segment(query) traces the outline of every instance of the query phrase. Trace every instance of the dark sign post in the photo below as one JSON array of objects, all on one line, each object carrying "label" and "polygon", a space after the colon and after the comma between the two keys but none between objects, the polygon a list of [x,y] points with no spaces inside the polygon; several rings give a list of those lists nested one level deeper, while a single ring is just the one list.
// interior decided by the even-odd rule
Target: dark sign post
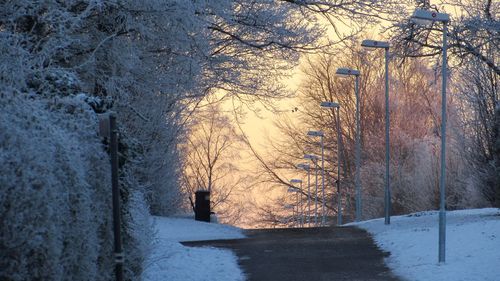
[{"label": "dark sign post", "polygon": [[110,148],[112,185],[113,220],[114,238],[115,271],[116,279],[118,281],[123,281],[123,267],[124,257],[122,247],[120,213],[120,203],[118,175],[118,132],[116,122],[116,116],[113,112],[106,116],[100,116],[100,121],[99,125],[101,137],[109,138],[110,142],[109,144]]}]

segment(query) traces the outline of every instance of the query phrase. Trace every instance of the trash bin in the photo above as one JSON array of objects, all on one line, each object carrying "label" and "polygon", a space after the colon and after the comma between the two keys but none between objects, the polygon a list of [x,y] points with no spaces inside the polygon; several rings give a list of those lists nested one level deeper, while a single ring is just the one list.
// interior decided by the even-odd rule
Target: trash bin
[{"label": "trash bin", "polygon": [[210,207],[210,192],[205,190],[199,190],[195,192],[195,220],[201,221],[210,222],[210,216],[211,212]]}]

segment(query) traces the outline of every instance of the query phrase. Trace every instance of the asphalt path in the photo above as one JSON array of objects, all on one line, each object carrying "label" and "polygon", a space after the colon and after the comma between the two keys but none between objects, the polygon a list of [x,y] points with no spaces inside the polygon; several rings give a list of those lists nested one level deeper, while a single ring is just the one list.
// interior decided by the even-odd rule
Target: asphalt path
[{"label": "asphalt path", "polygon": [[183,245],[197,247],[206,246],[230,249],[239,257],[239,263],[243,269],[249,281],[291,281],[356,280],[398,280],[384,264],[384,258],[389,255],[378,248],[371,237],[366,231],[353,227],[326,227],[322,228],[300,228],[249,230],[245,232],[247,239],[186,242]]}]

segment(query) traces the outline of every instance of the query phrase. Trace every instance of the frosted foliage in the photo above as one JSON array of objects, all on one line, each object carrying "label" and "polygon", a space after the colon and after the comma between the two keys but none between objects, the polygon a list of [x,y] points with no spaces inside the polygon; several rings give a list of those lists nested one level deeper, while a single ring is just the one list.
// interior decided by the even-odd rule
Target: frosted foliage
[{"label": "frosted foliage", "polygon": [[[108,280],[112,271],[112,248],[108,157],[96,134],[96,114],[112,110],[117,112],[120,135],[120,182],[122,205],[122,226],[126,256],[125,270],[129,279],[136,280],[141,273],[143,260],[148,251],[149,222],[144,219],[149,207],[154,214],[169,215],[179,207],[179,181],[182,167],[180,146],[185,136],[192,111],[201,99],[217,90],[246,102],[265,101],[288,94],[279,82],[297,62],[301,51],[315,50],[323,30],[319,28],[314,14],[321,12],[314,2],[305,1],[235,0],[214,1],[182,0],[109,1],[103,0],[23,1],[2,1],[0,5],[0,78],[1,125],[1,198],[2,234],[0,248],[0,279],[15,280],[35,279],[48,280]],[[334,1],[326,1],[326,5],[344,16],[355,13],[357,4],[341,3],[343,9]],[[373,8],[370,0],[355,2]]]},{"label": "frosted foliage", "polygon": [[[196,96],[204,85],[200,75],[209,44],[204,36],[205,24],[195,16],[195,1],[124,1],[117,5],[110,5],[102,12],[108,14],[106,18],[91,19],[89,26],[93,31],[87,39],[95,45],[103,44],[94,55],[84,59],[82,67],[77,70],[84,79],[83,87],[101,96],[112,95],[122,130],[121,135],[128,148],[126,169],[127,185],[144,189],[144,194],[154,214],[165,215],[173,213],[177,207],[178,189],[179,158],[177,144],[182,133],[182,119],[187,102],[186,95]],[[94,30],[95,26],[103,25],[107,28]],[[109,19],[120,19],[115,21]]]},{"label": "frosted foliage", "polygon": [[[307,176],[302,170],[300,175],[295,165],[303,161],[301,156],[305,153],[322,153],[316,140],[305,135],[304,131],[321,129],[324,133],[326,184],[327,207],[334,215],[337,211],[335,202],[337,198],[335,182],[337,175],[337,158],[341,164],[341,186],[343,194],[344,214],[348,220],[354,216],[356,195],[355,169],[356,102],[353,79],[347,79],[336,76],[335,72],[338,67],[348,67],[360,70],[361,74],[359,86],[360,91],[361,183],[363,218],[384,216],[385,166],[385,113],[384,84],[385,76],[383,56],[375,56],[360,49],[359,41],[353,40],[348,43],[353,48],[345,48],[337,54],[309,57],[303,70],[305,78],[299,89],[294,119],[298,118],[301,123],[284,118],[278,120],[278,128],[283,132],[278,141],[273,140],[269,156],[269,164],[261,166],[267,179],[278,188],[288,188],[287,179],[280,175],[288,172],[303,179]],[[426,60],[414,59],[401,64],[390,64],[390,93],[389,97],[390,119],[390,181],[392,201],[392,215],[439,208],[440,150],[441,146],[440,119],[439,79],[432,70],[425,66]],[[466,161],[462,141],[464,132],[457,124],[458,105],[454,94],[451,90],[448,102],[448,118],[446,150],[446,196],[448,209],[454,209],[484,206],[484,199],[481,195],[476,173]],[[341,136],[337,143],[336,116],[332,110],[318,109],[318,104],[324,101],[340,102]],[[261,212],[273,223],[278,222],[272,217],[274,210],[265,206],[267,213]],[[340,155],[336,154],[340,147]]]},{"label": "frosted foliage", "polygon": [[[80,1],[66,1],[62,3],[55,1],[34,2],[30,1],[10,1],[2,4],[0,13],[2,33],[0,43],[3,54],[9,54],[13,56],[1,56],[2,64],[0,68],[2,86],[10,86],[19,89],[29,87],[42,94],[50,85],[54,86],[59,78],[65,78],[53,74],[66,66],[69,58],[73,55],[70,50],[78,52],[74,45],[80,40],[74,34],[82,29],[83,20],[90,15],[92,11],[99,6],[95,1],[88,2]],[[50,94],[65,92],[68,88],[58,89]],[[71,72],[66,68],[64,76],[71,77]]]},{"label": "frosted foliage", "polygon": [[[407,144],[407,156],[398,160],[398,164],[391,166],[391,192],[394,203],[398,212],[410,212],[435,208],[438,181],[437,172],[439,162],[433,150],[436,144],[437,139],[433,138],[428,138]],[[361,175],[363,190],[363,210],[368,216],[372,217],[383,216],[384,212],[385,166],[385,162],[370,162],[363,165]]]},{"label": "frosted foliage", "polygon": [[214,10],[217,14],[208,16],[209,26],[211,33],[211,46],[214,50],[207,73],[212,78],[219,77],[219,82],[214,86],[238,94],[251,94],[248,99],[255,94],[278,96],[283,94],[278,92],[282,87],[280,80],[288,69],[297,64],[299,57],[297,49],[304,48],[315,42],[324,30],[316,24],[313,16],[307,16],[307,11],[298,11],[297,6],[284,2],[263,0],[250,2],[249,1],[225,1],[226,5],[209,5],[210,11]]},{"label": "frosted foliage", "polygon": [[436,208],[437,196],[439,179],[438,175],[439,167],[439,157],[437,157],[438,150],[436,150],[438,139],[434,137],[429,137],[418,141],[409,145],[411,151],[406,159],[399,159],[401,165],[394,167],[395,179],[393,186],[393,195],[395,198],[395,203],[405,208],[405,212],[434,209]]},{"label": "frosted foliage", "polygon": [[10,94],[3,93],[0,102],[1,107],[0,116],[0,168],[2,172],[0,176],[0,213],[2,218],[0,242],[0,280],[26,280],[28,275],[31,279],[46,280],[108,280],[110,276],[111,252],[109,221],[111,217],[106,183],[110,181],[105,171],[109,170],[107,157],[99,145],[95,130],[96,121],[93,113],[89,106],[76,98],[63,98],[45,102],[15,97]]},{"label": "frosted foliage", "polygon": [[363,195],[363,209],[366,213],[373,214],[383,214],[384,210],[384,204],[383,206],[384,198],[384,182],[385,166],[381,163],[375,163],[371,162],[366,164],[362,167],[361,174],[361,182],[362,186],[370,186],[369,190],[368,187]]},{"label": "frosted foliage", "polygon": [[125,273],[126,276],[132,277],[131,280],[140,280],[139,277],[143,271],[143,265],[147,257],[150,256],[153,249],[152,240],[154,236],[153,230],[153,224],[151,220],[151,216],[149,212],[149,208],[142,193],[135,189],[131,194],[128,201],[129,216],[127,216],[128,228],[126,239],[124,239],[125,247],[125,254],[128,265],[125,269],[130,272]]},{"label": "frosted foliage", "polygon": [[[124,132],[124,136],[134,135],[134,139],[129,141],[130,150],[136,151],[137,155],[131,155],[132,161],[126,166],[128,170],[127,174],[137,181],[135,185],[144,186],[145,188],[144,192],[147,200],[151,206],[151,211],[156,214],[166,215],[174,212],[178,205],[177,201],[180,197],[178,194],[178,185],[179,161],[174,160],[179,158],[179,153],[176,146],[178,141],[180,129],[181,128],[178,109],[175,109],[173,113],[168,111],[168,108],[151,106],[153,99],[160,104],[173,102],[168,100],[168,96],[161,96],[154,99],[153,95],[149,96],[142,94],[139,99],[133,99],[134,108],[128,107],[122,107],[122,113],[119,117],[127,126]],[[133,111],[141,111],[142,118]]]}]

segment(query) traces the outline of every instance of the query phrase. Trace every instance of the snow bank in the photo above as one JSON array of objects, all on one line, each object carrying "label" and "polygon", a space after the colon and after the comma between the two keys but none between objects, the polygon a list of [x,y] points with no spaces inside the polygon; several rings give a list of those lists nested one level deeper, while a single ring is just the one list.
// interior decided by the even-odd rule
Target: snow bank
[{"label": "snow bank", "polygon": [[447,212],[447,225],[446,264],[438,265],[438,211],[421,212],[405,216],[392,217],[390,226],[384,225],[383,219],[378,219],[352,224],[365,229],[374,235],[374,239],[382,249],[392,253],[386,261],[395,274],[408,280],[431,280],[476,281],[499,280],[500,272],[500,251],[500,209],[473,209]]},{"label": "snow bank", "polygon": [[185,242],[186,241],[216,240],[221,239],[230,239],[245,238],[240,229],[232,226],[220,224],[209,223],[197,221],[190,217],[173,217],[169,218],[161,217],[154,217],[155,224],[156,224],[158,233],[157,237],[161,239],[166,239]]},{"label": "snow bank", "polygon": [[157,281],[161,280],[178,281],[187,281],[191,280],[196,281],[204,280],[225,281],[223,280],[232,281],[245,280],[244,276],[237,264],[237,258],[231,251],[213,248],[196,248],[186,247],[180,244],[181,241],[192,241],[222,239],[231,239],[244,238],[244,236],[239,228],[218,224],[213,224],[195,221],[191,218],[176,218],[154,217],[154,221],[156,232],[156,240],[154,244],[153,254],[147,259],[143,276],[143,280],[148,281]]}]

